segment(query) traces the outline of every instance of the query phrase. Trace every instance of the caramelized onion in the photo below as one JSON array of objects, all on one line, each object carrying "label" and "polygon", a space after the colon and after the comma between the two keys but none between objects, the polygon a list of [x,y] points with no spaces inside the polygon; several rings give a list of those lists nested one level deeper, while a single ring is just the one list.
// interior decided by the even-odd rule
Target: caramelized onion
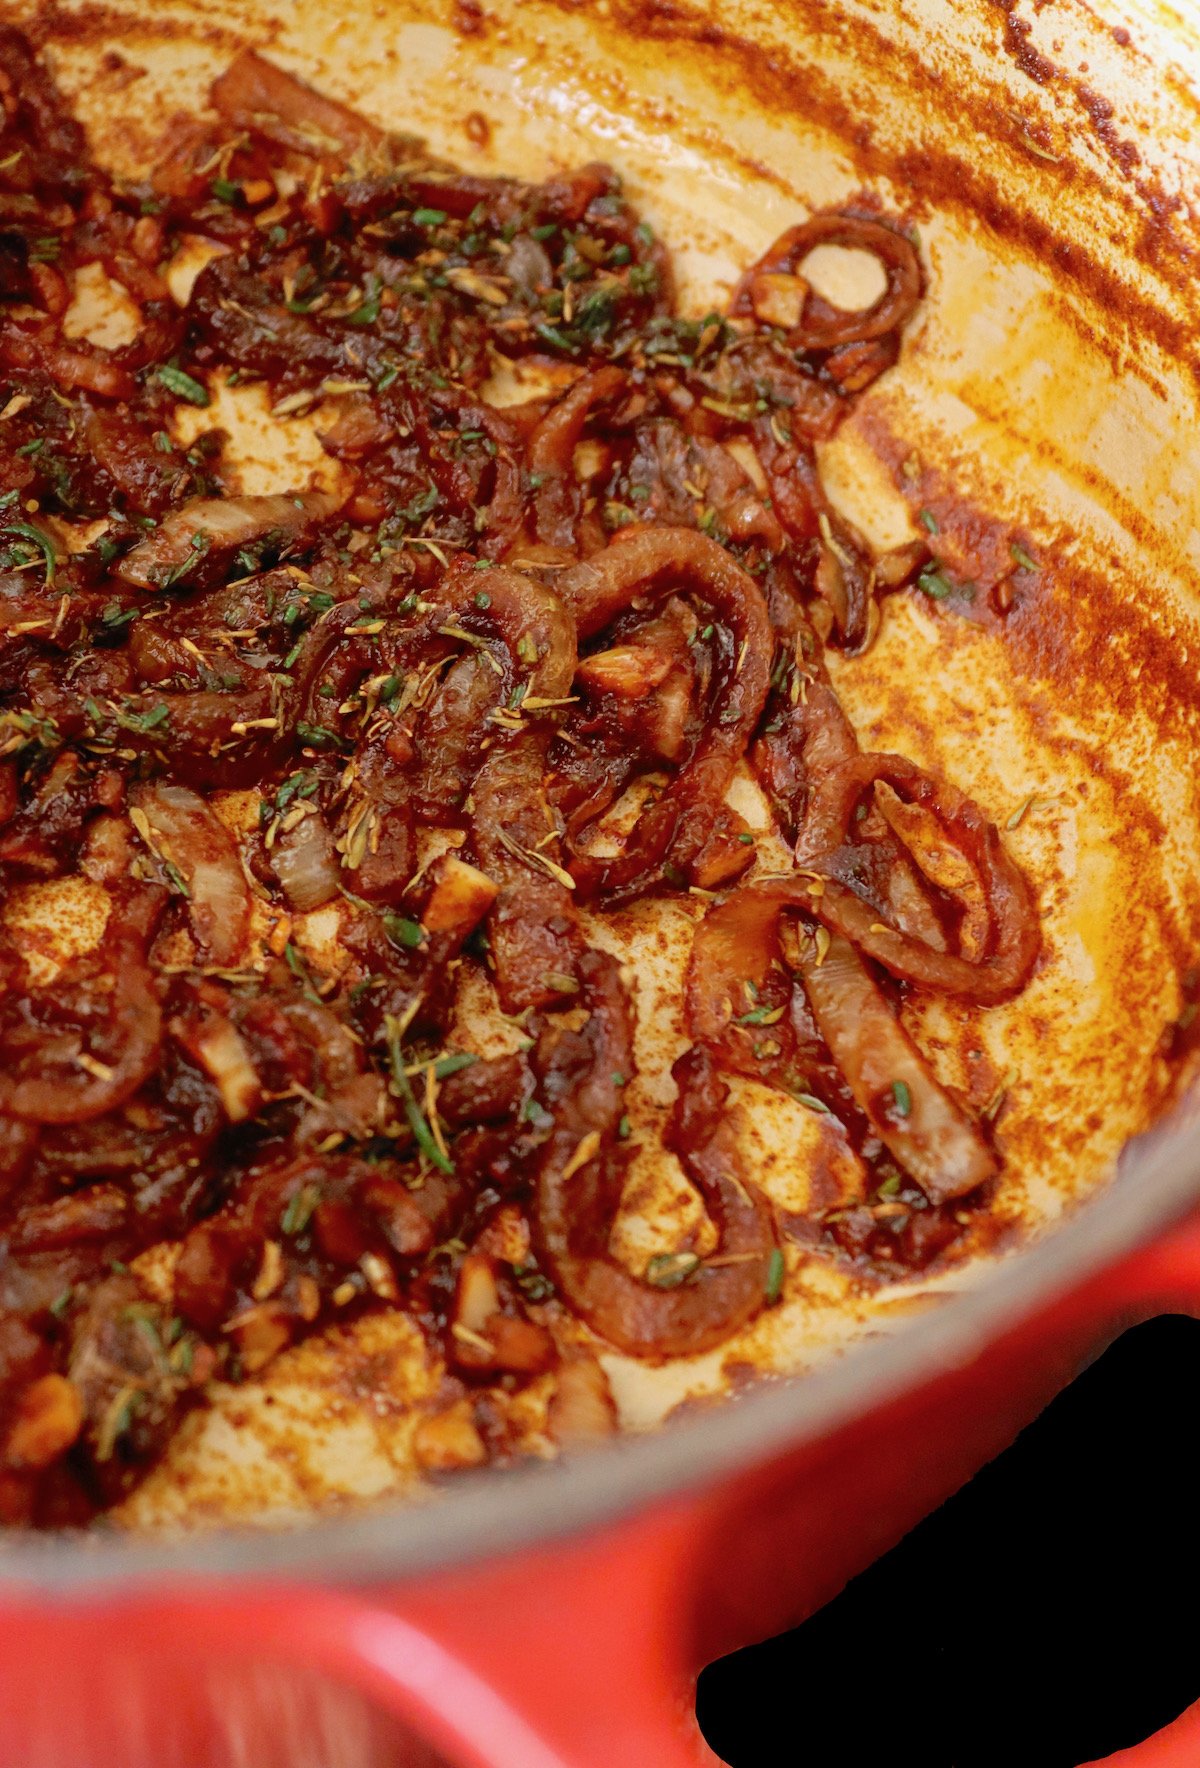
[{"label": "caramelized onion", "polygon": [[542,1037],[532,1060],[555,1123],[540,1153],[535,1184],[534,1232],[540,1255],[564,1297],[600,1335],[631,1355],[650,1358],[699,1354],[721,1343],[764,1305],[775,1234],[767,1201],[741,1171],[737,1116],[726,1109],[728,1092],[707,1056],[694,1050],[680,1059],[673,1070],[680,1091],[669,1135],[720,1236],[717,1253],[686,1266],[683,1280],[667,1286],[633,1275],[611,1252],[609,1240],[620,1201],[624,1167],[615,1138],[623,1106],[612,1076],[632,1069],[632,1012],[613,958],[591,950],[580,963],[584,1000],[590,1016],[581,1032],[556,1029]]},{"label": "caramelized onion", "polygon": [[516,730],[499,725],[473,784],[472,842],[480,867],[500,889],[489,919],[489,935],[501,1001],[507,1011],[561,1002],[573,992],[579,937],[567,876],[557,858],[557,832],[544,793],[547,748],[551,727],[544,714],[568,699],[576,661],[574,623],[560,596],[511,569],[497,568],[448,574],[432,594],[446,614],[500,647],[504,683],[525,686]]},{"label": "caramelized onion", "polygon": [[209,98],[213,106],[232,128],[259,135],[301,154],[319,156],[367,150],[385,140],[383,132],[355,111],[319,94],[303,82],[252,50],[242,50],[212,85]]},{"label": "caramelized onion", "polygon": [[110,358],[106,352],[82,342],[68,343],[45,331],[27,331],[7,323],[0,331],[0,361],[5,367],[44,371],[65,391],[76,389],[111,399],[132,399],[136,393],[136,383],[126,367]]},{"label": "caramelized onion", "polygon": [[[848,776],[836,819],[806,822],[796,851],[800,863],[823,875],[823,887],[813,910],[830,930],[840,934],[897,976],[941,992],[988,1004],[1014,994],[1028,978],[1040,950],[1041,938],[1035,903],[1025,876],[1006,852],[997,829],[972,800],[945,782],[938,782],[905,758],[893,755],[863,756]],[[838,875],[841,848],[829,845],[840,824],[843,836],[863,786],[880,781],[907,794],[909,802],[935,817],[948,845],[964,858],[964,882],[976,884],[971,955],[940,950],[912,932],[882,922],[879,912]],[[914,851],[911,856],[919,868],[922,855]]]},{"label": "caramelized onion", "polygon": [[716,674],[717,683],[704,729],[677,774],[670,791],[644,810],[618,857],[608,859],[577,852],[571,870],[582,892],[615,900],[639,894],[661,880],[665,862],[684,869],[693,862],[709,838],[725,792],[764,706],[769,686],[772,640],[766,607],[757,585],[716,542],[693,530],[662,527],[627,528],[605,551],[557,578],[558,591],[573,610],[581,637],[593,635],[630,606],[651,606],[671,592],[691,593],[718,618],[726,636]]},{"label": "caramelized onion", "polygon": [[271,851],[271,863],[290,907],[302,913],[316,909],[337,896],[340,886],[339,863],[331,834],[320,814],[314,811],[304,816],[290,829],[279,835]]},{"label": "caramelized onion", "polygon": [[[934,1203],[973,1190],[996,1170],[995,1159],[979,1127],[938,1082],[855,949],[841,936],[819,942],[807,936],[800,938],[800,971],[819,1035],[851,1097],[885,1145]],[[756,882],[710,910],[693,947],[686,995],[689,1029],[699,1042],[764,1080],[778,1080],[790,1062],[796,1066],[788,1090],[806,1086],[838,1108],[816,1039],[804,1040],[794,1018],[775,1020],[782,979],[778,924],[784,911],[799,911],[811,928],[823,907],[823,879],[795,875]],[[745,1013],[771,1015],[771,1037],[782,1045],[775,1067],[741,1061],[734,1035]]]},{"label": "caramelized onion", "polygon": [[53,997],[62,993],[61,981],[46,993],[47,1014],[38,1026],[21,1026],[19,1040],[7,1037],[9,1056],[0,1073],[0,1113],[42,1124],[74,1124],[96,1118],[126,1102],[154,1070],[162,1035],[162,1014],[153,974],[147,962],[147,948],[165,906],[166,892],[156,886],[131,885],[115,898],[104,938],[107,989],[100,991],[105,1011],[101,1027],[91,1029],[95,988],[85,988],[81,1010],[87,1013],[88,1032],[60,1015]]},{"label": "caramelized onion", "polygon": [[550,409],[531,434],[527,450],[527,468],[539,481],[534,500],[534,528],[537,540],[549,545],[575,551],[582,498],[574,473],[574,452],[594,407],[617,396],[625,385],[624,371],[610,365],[583,376]]},{"label": "caramelized onion", "polygon": [[818,1027],[860,1108],[896,1159],[935,1204],[971,1192],[995,1174],[998,1164],[978,1125],[936,1080],[929,1066],[903,1028],[860,956],[844,938],[834,937],[821,960],[814,943],[801,941],[800,967]]},{"label": "caramelized onion", "polygon": [[[548,1288],[616,1348],[649,1359],[711,1352],[777,1296],[784,1266],[770,1204],[744,1171],[741,1124],[722,1072],[751,1077],[835,1114],[867,1172],[862,1203],[811,1221],[871,1273],[910,1271],[953,1241],[997,1167],[986,1133],[912,1045],[882,971],[983,1004],[1020,987],[1038,952],[1032,895],[979,808],[898,757],[862,754],[821,662],[828,636],[853,651],[874,631],[876,587],[895,588],[927,555],[918,547],[879,559],[827,502],[812,445],[833,435],[856,394],[893,361],[922,286],[916,249],[873,217],[825,214],[787,232],[741,282],[731,325],[676,312],[670,262],[601,165],[533,184],[456,171],[247,51],[214,83],[210,113],[175,119],[151,180],[158,205],[98,166],[38,54],[1,26],[0,205],[4,464],[14,500],[0,542],[0,904],[17,880],[75,878],[111,902],[104,939],[41,987],[19,913],[0,924],[0,1421],[0,1520],[73,1522],[122,1495],[212,1372],[255,1372],[301,1335],[367,1305],[403,1306],[445,1366],[491,1391],[442,1406],[417,1435],[423,1466],[469,1465],[507,1453],[509,1394],[536,1378],[551,1440],[571,1444],[616,1428],[616,1407],[598,1362],[577,1356]],[[622,1088],[636,1071],[632,1008],[615,959],[590,946],[580,898],[606,909],[665,884],[707,896],[738,881],[763,850],[725,795],[755,733],[754,761],[799,869],[728,889],[696,929],[684,1001],[693,1047],[673,1065],[678,1097],[663,1134],[707,1215],[702,1234],[634,1269],[613,1250],[630,1160]],[[252,378],[279,418],[337,400],[338,421],[317,431],[343,493],[223,497],[236,472],[208,388]],[[884,268],[885,295],[856,314],[835,310],[804,278],[819,244],[869,251]],[[104,280],[137,308],[137,337],[113,351],[66,335],[71,291]],[[488,1058],[457,1048],[490,988],[529,1036],[516,1054]],[[496,367],[555,352],[555,394],[497,406]],[[162,1241],[177,1253],[169,1312],[119,1263]],[[182,305],[172,297],[171,251],[192,230],[216,248]],[[336,947],[291,923],[336,900]],[[262,813],[251,829],[211,795],[245,788]],[[638,792],[642,811],[612,858],[603,837]]]},{"label": "caramelized onion", "polygon": [[215,966],[232,967],[242,954],[249,924],[250,904],[248,887],[231,834],[206,801],[187,787],[158,783],[134,790],[134,824],[144,833],[152,852],[174,867],[186,890],[189,917],[200,954]]},{"label": "caramelized onion", "polygon": [[[736,289],[731,310],[743,316],[755,312],[755,288],[760,278],[794,278],[799,283],[799,308],[790,324],[785,324],[788,347],[794,350],[829,350],[842,345],[876,339],[899,330],[911,316],[922,294],[921,268],[916,249],[904,235],[880,222],[852,215],[831,213],[815,215],[807,222],[788,229],[743,276]],[[886,275],[885,291],[869,308],[846,312],[824,301],[802,281],[802,262],[821,244],[867,252],[878,260]]]},{"label": "caramelized onion", "polygon": [[148,591],[184,581],[191,588],[220,579],[235,552],[260,545],[275,558],[307,542],[342,506],[343,498],[335,493],[310,492],[302,494],[196,499],[168,515],[147,539],[132,549],[117,566],[117,573],[126,583]]}]

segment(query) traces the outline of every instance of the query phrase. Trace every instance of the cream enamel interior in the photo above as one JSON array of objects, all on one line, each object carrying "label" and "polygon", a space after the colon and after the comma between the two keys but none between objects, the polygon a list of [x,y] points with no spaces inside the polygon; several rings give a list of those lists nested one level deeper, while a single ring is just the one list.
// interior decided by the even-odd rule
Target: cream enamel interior
[{"label": "cream enamel interior", "polygon": [[[144,163],[171,108],[194,107],[239,40],[252,40],[317,84],[468,166],[535,176],[594,157],[610,159],[673,250],[689,309],[720,304],[741,267],[792,221],[868,188],[918,223],[930,289],[895,369],[873,386],[821,464],[839,504],[882,547],[910,536],[914,509],[935,502],[950,546],[962,542],[954,507],[982,509],[1036,553],[1038,628],[1018,645],[911,595],[890,599],[874,649],[835,668],[838,688],[868,747],[895,749],[946,775],[986,807],[1039,887],[1047,955],[1023,996],[986,1014],[931,1000],[905,1010],[940,1075],[981,1105],[1011,1076],[996,1133],[1007,1167],[998,1207],[1017,1245],[1105,1183],[1126,1140],[1152,1120],[1169,1084],[1158,1037],[1179,1010],[1179,955],[1200,945],[1196,697],[1163,694],[1153,672],[1153,634],[1196,657],[1200,546],[1194,448],[1198,393],[1186,347],[1174,356],[1034,253],[998,236],[961,206],[928,202],[918,181],[865,168],[841,134],[793,102],[772,113],[736,79],[736,59],[701,43],[645,43],[615,5],[576,11],[535,0],[487,9],[482,30],[465,36],[442,0],[395,0],[349,12],[324,0],[263,8],[247,4],[157,5],[151,22],[106,15],[119,62],[101,66],[102,41],[64,39],[53,54],[102,155],[130,169]],[[215,1388],[211,1408],[188,1419],[167,1459],[119,1513],[134,1526],[265,1516],[286,1521],[334,1499],[418,1492],[410,1437],[440,1378],[404,1318],[383,1314],[300,1345],[243,1388]],[[1080,228],[1114,276],[1135,276],[1163,316],[1181,318],[1179,290],[1130,259],[1136,205],[1070,109],[999,56],[997,10],[959,0],[954,6],[885,7],[880,15],[903,47],[938,21],[929,53],[948,83],[995,83],[1021,118],[1012,140],[990,142],[995,170],[1028,216],[1054,212],[1050,165],[1071,159],[1101,182]],[[931,1279],[872,1292],[829,1259],[789,1246],[784,1302],[715,1354],[658,1368],[602,1352],[626,1425],[645,1429],[686,1398],[719,1394],[753,1371],[792,1373],[971,1280],[991,1251]],[[656,1128],[670,1099],[669,1064],[684,1043],[677,1000],[696,905],[639,905],[596,923],[596,940],[627,957],[639,992],[641,1076],[628,1095],[638,1154],[620,1238],[635,1257],[674,1243],[696,1211],[674,1161],[656,1148]],[[727,5],[707,9],[761,43],[786,35],[815,83],[842,77],[850,110],[870,115],[880,164],[951,137],[954,116],[915,107],[910,63],[866,65],[866,12]],[[1125,60],[1114,59],[1107,22],[1075,2],[1054,8],[1054,36],[1126,94],[1120,121],[1170,188],[1191,170],[1185,68],[1149,110],[1136,98],[1137,57],[1153,58],[1159,25],[1147,14]],[[856,1176],[812,1113],[746,1082],[741,1088],[749,1160],[781,1209],[803,1210],[814,1174],[852,1195]],[[313,420],[273,420],[254,390],[224,396],[214,417],[234,430],[247,490],[282,489],[335,470],[316,444]],[[101,934],[103,908],[73,884],[23,889],[13,911],[47,962]],[[500,1036],[478,991],[461,1009],[464,1042]],[[517,1400],[533,1452],[546,1452],[538,1384]],[[765,832],[767,813],[748,777],[735,786],[739,808]],[[1082,618],[1098,581],[1111,601],[1111,621]],[[484,149],[463,128],[474,111],[492,126]],[[306,934],[317,945],[337,935],[327,916]],[[1134,645],[1126,615],[1152,636]]]}]

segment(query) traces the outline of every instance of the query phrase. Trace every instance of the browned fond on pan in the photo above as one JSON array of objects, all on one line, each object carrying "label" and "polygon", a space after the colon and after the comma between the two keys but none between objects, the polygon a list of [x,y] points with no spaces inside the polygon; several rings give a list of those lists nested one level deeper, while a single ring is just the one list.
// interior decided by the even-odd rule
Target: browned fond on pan
[{"label": "browned fond on pan", "polygon": [[[974,794],[1038,884],[1047,956],[1022,998],[987,1014],[929,1001],[913,1027],[941,1074],[980,1106],[1009,1078],[997,1132],[1007,1172],[980,1257],[1039,1228],[1105,1179],[1124,1140],[1152,1117],[1171,1078],[1158,1049],[1200,928],[1196,747],[1196,495],[1189,446],[1197,403],[1186,219],[1172,211],[1170,128],[1152,158],[1132,107],[1105,118],[1086,82],[1054,73],[1049,44],[1028,39],[1002,10],[978,3],[954,9],[961,57],[938,64],[916,8],[887,27],[851,7],[772,8],[609,6],[604,17],[536,0],[514,9],[404,0],[356,13],[311,0],[302,7],[157,6],[149,23],[107,7],[44,12],[41,24],[101,152],[132,166],[147,155],[171,106],[196,103],[212,73],[248,38],[371,114],[425,131],[437,149],[470,164],[534,175],[599,153],[614,161],[680,256],[690,300],[702,308],[787,223],[865,189],[918,223],[931,291],[897,367],[870,391],[822,464],[845,509],[881,544],[909,536],[912,511],[932,511],[948,557],[1008,548],[1014,532],[1039,567],[1016,578],[1017,601],[1003,624],[981,607],[943,609],[911,595],[891,601],[874,650],[837,668],[837,688],[868,746],[900,750]],[[125,1511],[131,1522],[268,1510],[282,1516],[342,1494],[373,1495],[410,1484],[412,1424],[439,1377],[405,1320],[383,1314],[286,1354],[260,1383],[220,1392]],[[866,1293],[826,1259],[790,1246],[787,1302],[716,1354],[656,1370],[604,1356],[627,1423],[645,1426],[686,1396],[720,1392],[760,1369],[792,1370],[971,1277],[966,1263],[909,1288]],[[651,1149],[669,1097],[668,1065],[683,1043],[676,1001],[692,920],[680,905],[635,905],[596,924],[596,941],[637,959],[643,1072],[629,1110]],[[848,1179],[811,1114],[746,1082],[758,1172],[783,1212],[837,1199]],[[236,427],[247,490],[285,486],[324,462],[309,430],[270,422],[250,393],[224,399],[215,417]],[[670,1158],[649,1151],[635,1164],[622,1232],[631,1250],[669,1245],[696,1206]],[[1096,80],[1146,49],[1118,44],[1077,4],[1055,9],[1062,63],[1077,66],[1082,40]],[[34,886],[16,910],[47,944],[86,938],[87,905]],[[748,780],[734,788],[753,827],[766,820]],[[971,113],[947,95],[968,73],[978,98]],[[540,1444],[537,1384],[527,1395],[531,1447]],[[794,30],[795,56],[754,45]],[[1005,78],[1021,57],[1019,107]]]}]

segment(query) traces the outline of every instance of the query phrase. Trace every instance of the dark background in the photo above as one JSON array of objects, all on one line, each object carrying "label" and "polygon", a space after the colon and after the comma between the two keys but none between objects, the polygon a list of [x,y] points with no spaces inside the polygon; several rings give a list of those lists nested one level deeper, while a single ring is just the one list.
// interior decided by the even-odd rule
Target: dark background
[{"label": "dark background", "polygon": [[1014,1446],[801,1629],[712,1664],[701,1678],[697,1712],[711,1746],[734,1768],[868,1768],[887,1760],[913,1768],[1073,1768],[1140,1741],[1200,1696],[1200,1322],[1171,1316],[1132,1329],[1070,1387]]}]

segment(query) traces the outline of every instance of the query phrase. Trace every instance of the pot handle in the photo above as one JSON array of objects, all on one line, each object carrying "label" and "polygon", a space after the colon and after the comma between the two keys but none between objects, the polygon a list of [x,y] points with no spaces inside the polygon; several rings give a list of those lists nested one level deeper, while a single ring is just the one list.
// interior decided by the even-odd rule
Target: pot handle
[{"label": "pot handle", "polygon": [[[638,1516],[600,1534],[560,1544],[397,1592],[397,1608],[429,1636],[443,1643],[459,1670],[478,1678],[538,1739],[542,1755],[510,1748],[485,1727],[470,1750],[452,1758],[460,1768],[568,1768],[721,1768],[699,1731],[695,1716],[695,1679],[701,1660],[690,1632],[697,1535],[707,1528],[701,1500]],[[446,1706],[461,1712],[452,1689],[446,1685]]]},{"label": "pot handle", "polygon": [[603,1535],[519,1554],[403,1586],[355,1591],[296,1585],[248,1588],[218,1582],[109,1601],[0,1598],[0,1762],[152,1763],[168,1759],[195,1768],[226,1755],[225,1725],[252,1739],[264,1721],[256,1703],[255,1670],[283,1671],[298,1711],[316,1682],[353,1691],[402,1728],[397,1761],[437,1759],[455,1768],[702,1768],[720,1768],[696,1726],[685,1584],[692,1519],[681,1513],[638,1517]]}]

